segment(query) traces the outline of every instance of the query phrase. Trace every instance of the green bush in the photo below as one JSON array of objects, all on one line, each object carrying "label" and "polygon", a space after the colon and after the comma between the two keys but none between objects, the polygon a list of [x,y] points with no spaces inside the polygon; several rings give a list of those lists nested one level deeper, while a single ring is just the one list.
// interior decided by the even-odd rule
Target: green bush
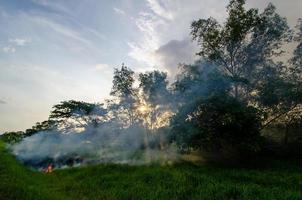
[{"label": "green bush", "polygon": [[176,142],[182,146],[197,148],[208,152],[217,153],[225,157],[234,157],[232,156],[243,158],[250,154],[257,152],[261,150],[261,143],[262,139],[260,135],[261,120],[259,111],[255,108],[247,105],[228,95],[216,95],[206,99],[200,100],[193,105],[186,109],[182,109],[174,118],[172,131]]}]

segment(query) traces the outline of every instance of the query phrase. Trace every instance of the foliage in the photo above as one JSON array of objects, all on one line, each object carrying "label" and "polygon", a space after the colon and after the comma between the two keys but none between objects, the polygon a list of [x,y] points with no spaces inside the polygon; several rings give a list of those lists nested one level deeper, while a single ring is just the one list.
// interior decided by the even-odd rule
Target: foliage
[{"label": "foliage", "polygon": [[[134,81],[134,72],[129,68],[123,64],[120,70],[119,69],[115,69],[113,79],[113,84],[110,95],[114,96],[114,97],[118,98],[118,103],[112,103],[111,108],[119,109],[119,112],[115,112],[113,113],[120,115],[117,117],[121,118],[124,118],[125,123],[129,126],[130,125],[134,124],[135,120],[135,115],[134,111],[135,109],[135,105],[137,101],[137,92],[133,87]],[[124,112],[126,116],[126,118],[125,119]],[[125,111],[123,112],[121,114],[121,111]]]},{"label": "foliage", "polygon": [[[244,102],[254,106],[262,111],[262,129],[275,123],[282,123],[289,127],[300,117],[299,110],[301,103],[302,92],[301,83],[301,36],[301,19],[296,27],[298,30],[295,36],[290,29],[285,18],[281,17],[276,11],[276,7],[270,3],[261,14],[257,9],[245,9],[245,0],[231,0],[227,8],[228,16],[225,23],[221,24],[216,20],[212,18],[198,20],[193,22],[191,26],[191,34],[194,40],[198,42],[201,50],[198,54],[204,59],[214,62],[225,75],[230,77],[232,95]],[[278,61],[283,52],[283,45],[292,41],[293,38],[298,44],[288,65],[282,62]]]},{"label": "foliage", "polygon": [[[77,199],[157,199],[200,199],[198,200],[208,199],[302,199],[302,194],[301,190],[302,172],[301,164],[293,162],[279,162],[269,160],[266,168],[231,168],[212,165],[199,165],[186,163],[162,166],[158,165],[146,166],[106,165],[102,165],[60,170],[56,170],[52,173],[48,174],[44,174],[27,169],[21,165],[5,150],[2,142],[0,142],[0,199],[21,199],[25,200],[34,199],[38,200]],[[260,165],[264,161],[259,161],[254,163]]]},{"label": "foliage", "polygon": [[[229,96],[213,96],[209,98],[198,101],[190,109],[186,109],[184,113],[180,113],[182,123],[178,124],[178,119],[173,128],[174,134],[176,134],[176,141],[180,143],[184,142],[193,147],[219,153],[224,153],[230,146],[237,153],[243,155],[247,153],[259,151],[261,142],[260,129],[261,121],[259,111],[253,107],[245,105],[234,98]],[[179,138],[178,133],[182,136]]]},{"label": "foliage", "polygon": [[174,95],[175,101],[181,104],[189,104],[202,97],[206,97],[211,96],[215,94],[225,94],[229,93],[230,87],[230,80],[218,70],[216,66],[209,62],[201,60],[189,65],[181,65],[180,72],[176,77],[176,81],[172,84],[173,88]]},{"label": "foliage", "polygon": [[32,128],[28,129],[27,128],[24,134],[24,137],[28,137],[42,131],[46,131],[51,130],[53,129],[55,125],[55,121],[51,120],[47,120],[42,122],[37,122],[36,125],[32,126]]},{"label": "foliage", "polygon": [[50,114],[49,118],[52,123],[58,128],[60,128],[67,132],[74,129],[75,128],[84,128],[89,125],[97,126],[100,123],[105,119],[104,115],[108,112],[106,110],[103,106],[103,104],[95,104],[78,101],[71,100],[69,101],[64,101],[59,104],[53,106],[53,109]]},{"label": "foliage", "polygon": [[133,71],[123,64],[120,70],[116,68],[114,72],[113,83],[112,89],[110,94],[114,96],[115,96],[126,99],[131,98],[132,95],[134,95],[133,85],[134,81],[134,76],[133,78],[134,73]]},{"label": "foliage", "polygon": [[[148,128],[152,129],[159,128],[162,126],[166,125],[169,120],[168,112],[170,112],[171,94],[167,87],[168,83],[167,78],[167,74],[163,72],[157,71],[156,70],[151,72],[141,73],[139,75],[139,89],[141,90],[140,103],[141,104],[138,108],[138,111],[141,116],[143,123],[147,125]],[[167,122],[159,122],[164,119]]]},{"label": "foliage", "polygon": [[0,134],[0,139],[7,143],[13,144],[16,143],[20,142],[24,137],[24,135],[25,137],[24,132],[20,131],[16,132],[6,132],[1,135]]},{"label": "foliage", "polygon": [[139,82],[140,82],[139,86],[142,90],[144,97],[145,100],[154,106],[154,105],[161,104],[165,104],[167,103],[167,99],[169,99],[169,92],[167,88],[168,83],[167,78],[167,73],[161,72],[156,70],[152,72],[142,73],[139,74]]},{"label": "foliage", "polygon": [[296,26],[297,32],[294,38],[295,42],[299,43],[298,44],[295,50],[294,49],[293,57],[290,61],[292,65],[291,69],[293,74],[296,76],[292,77],[301,81],[302,67],[302,20],[301,17],[298,21],[298,23]]},{"label": "foliage", "polygon": [[[172,140],[176,141],[182,147],[190,147],[218,151],[231,147],[238,152],[254,152],[259,151],[261,142],[260,131],[274,124],[283,124],[286,130],[283,143],[287,144],[289,129],[299,123],[302,118],[302,19],[299,20],[295,34],[289,27],[285,18],[281,17],[276,11],[276,7],[270,3],[261,13],[255,8],[247,9],[245,5],[246,0],[230,0],[227,10],[228,15],[224,24],[213,18],[195,20],[191,25],[191,36],[198,44],[201,51],[197,54],[202,57],[193,64],[186,64],[180,65],[180,71],[170,88],[166,72],[156,71],[140,73],[138,79],[139,86],[135,86],[135,72],[123,64],[120,69],[116,68],[114,72],[112,89],[110,94],[112,98],[107,100],[105,104],[96,104],[73,100],[65,101],[53,106],[48,120],[37,124],[23,133],[7,133],[1,137],[8,142],[18,142],[24,137],[30,136],[39,132],[55,129],[65,132],[74,132],[79,130],[83,133],[90,128],[94,128],[94,133],[102,124],[113,125],[120,132],[131,130],[136,127],[140,129],[147,129],[141,132],[147,142],[148,134],[161,134],[153,137],[158,138],[172,131]],[[288,63],[277,61],[283,53],[282,46],[293,40],[298,43],[292,57]]]},{"label": "foliage", "polygon": [[40,132],[45,131],[52,130],[54,127],[54,121],[48,120],[41,122],[37,122],[36,125],[32,126],[32,128],[26,129],[25,132],[21,131],[13,132],[5,132],[4,134],[0,135],[0,139],[1,139],[6,142],[12,144],[20,142],[23,138],[28,137]]},{"label": "foliage", "polygon": [[231,77],[234,87],[234,95],[236,98],[249,96],[250,84],[258,80],[257,76],[253,76],[262,65],[271,60],[272,56],[280,55],[281,44],[290,38],[290,32],[286,20],[278,15],[274,6],[270,3],[260,15],[257,9],[253,9],[245,10],[245,0],[231,0],[227,8],[228,13],[228,17],[224,25],[219,24],[218,21],[212,18],[198,20],[193,22],[191,27],[192,31],[191,33],[194,40],[198,41],[201,51],[197,54],[206,59],[214,62],[227,75]]}]

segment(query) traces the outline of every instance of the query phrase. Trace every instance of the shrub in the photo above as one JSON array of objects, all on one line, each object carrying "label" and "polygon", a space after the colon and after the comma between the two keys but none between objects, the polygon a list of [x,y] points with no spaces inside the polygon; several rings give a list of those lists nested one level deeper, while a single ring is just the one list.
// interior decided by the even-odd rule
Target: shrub
[{"label": "shrub", "polygon": [[[183,109],[175,117],[173,123],[174,124],[173,129],[174,139],[180,144],[186,146],[200,149],[208,152],[217,153],[224,157],[234,157],[238,158],[238,156],[242,158],[249,154],[257,152],[261,149],[261,138],[260,134],[261,120],[259,111],[255,108],[247,105],[228,95],[216,95],[206,99],[200,100],[188,109]],[[184,117],[184,122],[177,123],[177,119],[183,120]],[[182,112],[186,110],[187,112]]]}]

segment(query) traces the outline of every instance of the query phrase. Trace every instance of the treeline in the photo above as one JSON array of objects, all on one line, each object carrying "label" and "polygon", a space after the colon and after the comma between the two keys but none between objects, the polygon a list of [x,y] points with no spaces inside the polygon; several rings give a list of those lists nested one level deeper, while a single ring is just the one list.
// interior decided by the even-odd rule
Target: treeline
[{"label": "treeline", "polygon": [[[182,151],[189,151],[195,149],[213,153],[225,157],[245,158],[264,151],[275,151],[275,147],[289,147],[294,145],[298,148],[302,147],[300,131],[302,127],[301,121],[302,83],[302,20],[299,20],[294,31],[289,27],[286,19],[278,14],[274,5],[270,4],[260,13],[258,9],[245,9],[245,0],[231,0],[227,8],[228,17],[222,24],[213,18],[195,20],[191,25],[191,38],[198,42],[201,51],[197,53],[201,58],[193,64],[179,66],[180,71],[173,82],[169,85],[166,72],[155,71],[138,74],[138,87],[134,87],[135,73],[129,68],[124,65],[119,69],[115,69],[110,99],[101,104],[93,104],[76,101],[66,101],[54,106],[47,121],[39,123],[24,132],[7,133],[0,137],[9,142],[18,142],[23,138],[39,132],[54,129],[64,133],[80,132],[86,129],[96,129],[104,124],[115,123],[117,129],[127,129],[135,127],[143,128],[146,147],[159,146],[163,149],[167,143],[175,143]],[[291,57],[287,59],[285,46],[292,42],[296,47]]]}]

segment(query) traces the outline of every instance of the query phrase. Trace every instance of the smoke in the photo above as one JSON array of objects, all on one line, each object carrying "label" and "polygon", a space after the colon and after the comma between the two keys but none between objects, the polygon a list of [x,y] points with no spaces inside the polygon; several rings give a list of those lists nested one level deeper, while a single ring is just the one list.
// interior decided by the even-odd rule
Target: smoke
[{"label": "smoke", "polygon": [[6,104],[8,103],[4,100],[0,99],[0,104]]},{"label": "smoke", "polygon": [[[108,122],[96,127],[88,127],[82,132],[78,133],[66,134],[56,131],[47,131],[41,132],[29,137],[24,138],[20,143],[13,145],[9,147],[13,153],[21,162],[36,169],[41,170],[45,169],[50,163],[56,168],[61,168],[90,165],[88,164],[107,163],[138,165],[142,165],[154,163],[164,164],[174,162],[178,159],[177,149],[171,145],[166,145],[164,149],[158,144],[169,144],[163,136],[158,134],[138,125],[133,125],[127,128],[122,129],[115,123]],[[148,146],[146,143],[146,138],[148,138]]]},{"label": "smoke", "polygon": [[[193,101],[201,96],[206,96],[215,91],[225,90],[228,84],[224,80],[218,73],[216,67],[204,61],[200,61],[192,65],[184,65],[182,69],[182,73],[177,77],[177,81],[173,84],[174,89],[169,90],[165,87],[169,84],[164,81],[166,76],[158,72],[146,73],[147,81],[152,80],[144,89],[145,96],[140,96],[139,102],[108,102],[107,108],[100,105],[96,105],[92,112],[85,110],[81,112],[76,108],[64,124],[65,129],[55,129],[51,131],[42,131],[24,139],[20,142],[10,146],[11,151],[22,162],[27,165],[40,170],[44,169],[51,164],[56,168],[62,168],[101,163],[108,163],[138,165],[144,165],[154,163],[166,164],[175,162],[179,160],[178,147],[170,141],[173,138],[171,128],[171,120],[182,105]],[[84,106],[78,102],[71,101],[66,105],[80,105],[84,108],[92,106],[92,104]],[[78,122],[83,122],[82,117],[90,122],[81,127],[79,132]],[[55,108],[60,108],[67,103],[64,102]],[[69,125],[70,118],[74,119],[72,123],[77,123]],[[64,109],[54,113],[58,113],[65,112]],[[131,113],[131,121],[128,114]]]}]

